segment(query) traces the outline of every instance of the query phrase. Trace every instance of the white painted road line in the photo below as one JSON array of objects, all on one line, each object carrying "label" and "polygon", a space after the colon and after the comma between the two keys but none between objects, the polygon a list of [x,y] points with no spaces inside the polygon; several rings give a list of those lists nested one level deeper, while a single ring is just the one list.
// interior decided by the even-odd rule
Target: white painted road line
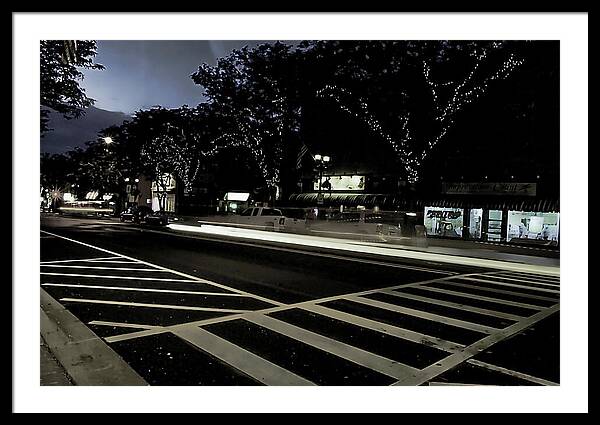
[{"label": "white painted road line", "polygon": [[552,276],[535,274],[515,271],[510,272],[492,272],[491,274],[505,275],[514,276],[521,276],[532,279],[537,279],[559,283],[560,281],[560,276]]},{"label": "white painted road line", "polygon": [[530,284],[534,286],[532,287],[538,286],[543,287],[547,287],[548,289],[555,288],[560,288],[560,285],[555,283],[549,283],[546,281],[534,280],[527,278],[517,277],[513,275],[508,275],[492,274],[494,275],[487,275],[491,277],[517,282],[520,282],[524,284]]},{"label": "white painted road line", "polygon": [[148,336],[157,335],[155,334],[165,333],[159,328],[154,329],[148,329],[135,332],[132,332],[124,334],[112,336],[104,338],[105,342],[109,343],[113,343],[131,339],[140,338]]},{"label": "white painted road line", "polygon": [[137,261],[127,260],[93,260],[95,261],[90,261],[88,262],[103,264],[121,264],[139,265],[143,264]]},{"label": "white painted road line", "polygon": [[60,263],[79,262],[93,262],[97,259],[93,258],[87,258],[83,259],[77,259],[63,260],[43,261],[40,262],[41,265],[48,264]]},{"label": "white painted road line", "polygon": [[[536,310],[543,310],[545,307],[537,305],[501,299],[499,298],[477,295],[469,293],[427,286],[422,286],[418,288],[428,291],[450,295],[454,295],[484,301],[488,301],[505,305],[519,307]],[[472,286],[464,284],[452,283],[455,286],[470,288],[474,288]],[[500,291],[491,289],[489,292],[496,293],[506,293],[511,291]]]},{"label": "white painted road line", "polygon": [[359,365],[397,379],[401,379],[414,372],[416,369],[398,362],[361,349],[330,338],[304,329],[280,320],[260,314],[249,314],[244,317],[245,320],[316,348]]},{"label": "white painted road line", "polygon": [[[201,278],[161,266],[134,258],[123,255],[98,247],[86,243],[62,236],[45,231],[41,231],[47,234],[61,238],[80,245],[90,247],[100,251],[119,256],[121,258],[129,259],[155,268],[162,269],[186,278],[185,282],[193,281],[203,283],[233,292],[260,300],[273,305],[280,306],[285,304],[264,297],[252,294],[251,293],[234,288]],[[137,278],[141,280],[145,278]]]},{"label": "white painted road line", "polygon": [[[462,288],[469,288],[492,293],[493,294],[502,294],[537,300],[545,301],[554,303],[559,301],[557,297],[551,297],[509,290],[500,289],[492,287],[483,286],[479,286],[475,284],[463,283],[459,282],[455,282],[451,280],[448,280],[443,283],[453,286],[456,286]],[[423,286],[424,289],[429,289],[429,286]],[[508,301],[502,301],[506,303]],[[467,294],[466,295],[471,296]]]},{"label": "white painted road line", "polygon": [[181,282],[192,283],[196,283],[199,281],[187,279],[176,279],[162,278],[142,277],[126,276],[104,275],[81,274],[65,273],[42,272],[39,274],[44,275],[58,276],[75,277],[100,278],[113,279],[135,280],[156,281]]},{"label": "white painted road line", "polygon": [[114,327],[134,328],[137,329],[159,329],[163,327],[157,326],[141,324],[127,323],[115,322],[99,321],[95,320],[87,323],[90,325],[96,325]]},{"label": "white painted road line", "polygon": [[359,316],[354,315],[319,305],[307,305],[300,308],[308,311],[357,326],[372,330],[416,343],[431,346],[447,352],[455,352],[463,348],[464,345],[448,341],[438,338],[394,326]]},{"label": "white painted road line", "polygon": [[548,386],[558,386],[559,384],[540,378],[536,377],[520,372],[512,370],[491,364],[474,359],[468,359],[467,363],[477,366],[482,367],[486,369],[499,372],[538,384]]},{"label": "white painted road line", "polygon": [[97,285],[69,284],[51,283],[43,283],[42,286],[64,287],[77,288],[99,289],[128,291],[147,292],[182,294],[209,296],[221,296],[240,297],[244,297],[243,295],[232,293],[203,292],[197,291],[170,290],[160,289],[125,287],[121,287]]},{"label": "white painted road line", "polygon": [[383,291],[383,293],[397,297],[443,306],[462,310],[495,317],[515,321],[522,319],[523,317],[516,315],[477,307],[469,305],[456,303],[439,299],[420,296],[409,293],[394,291]]},{"label": "white painted road line", "polygon": [[217,358],[249,376],[266,385],[285,386],[295,386],[314,385],[314,383],[291,372],[267,360],[205,330],[198,327],[185,327],[171,330],[175,335]]},{"label": "white painted road line", "polygon": [[[349,296],[353,296],[364,295],[379,292],[385,289],[394,289],[403,287],[435,282],[442,282],[451,277],[437,278],[408,284],[396,285],[395,286],[339,295],[312,300],[286,305],[281,305],[253,311],[257,313],[267,314],[297,308],[301,308],[314,306],[329,309],[323,306],[317,306],[317,304],[338,300],[345,299]],[[170,328],[175,328],[191,326],[193,327],[206,325],[244,318],[244,314],[233,314],[231,315],[182,323],[169,326],[162,330],[147,331],[157,334],[169,331]],[[425,344],[438,342],[443,345],[445,341],[434,338],[431,342],[428,340],[429,336],[424,335]],[[134,332],[132,334],[120,336],[120,340],[131,339],[138,337]],[[418,337],[422,334],[406,330],[407,334],[406,339],[411,339],[411,335]],[[454,345],[460,347],[460,345],[450,341],[448,347],[452,350]],[[373,322],[383,327],[387,325],[377,322]],[[421,342],[416,339],[415,342]],[[336,312],[338,310],[330,310]]]},{"label": "white painted road line", "polygon": [[115,267],[91,266],[69,265],[45,264],[41,264],[42,267],[68,268],[85,269],[111,270],[128,271],[140,271],[145,272],[143,271],[158,272],[168,272],[165,270],[156,269],[148,268],[137,268]]},{"label": "white painted road line", "polygon": [[202,307],[175,305],[168,305],[148,303],[140,303],[117,301],[74,298],[61,298],[60,301],[66,302],[85,303],[109,305],[118,305],[136,307],[144,307],[177,310],[182,310],[201,311],[225,313],[241,313],[248,312],[248,310],[242,310],[226,309]]},{"label": "white painted road line", "polygon": [[557,290],[527,286],[520,285],[503,282],[487,279],[478,278],[472,277],[461,277],[461,279],[472,281],[497,285],[502,286],[512,287],[522,289],[527,289],[543,292],[555,294],[559,294],[561,291]]},{"label": "white painted road line", "polygon": [[391,311],[405,314],[417,317],[463,328],[487,334],[491,334],[499,329],[479,324],[431,313],[384,302],[362,297],[353,297],[347,297],[348,300],[374,307]]},{"label": "white painted road line", "polygon": [[522,331],[537,322],[538,322],[560,310],[558,304],[539,312],[532,316],[494,333],[474,343],[467,347],[462,351],[451,355],[434,364],[423,369],[412,376],[399,381],[392,385],[418,386],[436,377],[485,350],[494,344]]}]

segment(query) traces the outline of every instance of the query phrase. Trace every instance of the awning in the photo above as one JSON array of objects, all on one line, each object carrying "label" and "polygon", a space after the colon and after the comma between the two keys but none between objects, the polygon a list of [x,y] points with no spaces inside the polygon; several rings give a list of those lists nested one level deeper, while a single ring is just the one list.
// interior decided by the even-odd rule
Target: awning
[{"label": "awning", "polygon": [[[391,204],[393,203],[395,197],[393,195],[383,194],[370,194],[338,193],[323,193],[323,205],[334,206],[344,205],[353,206],[361,205],[368,206],[381,206]],[[318,195],[317,193],[302,193],[300,194],[291,194],[288,201],[301,204],[316,204]]]},{"label": "awning", "polygon": [[[381,208],[389,208],[406,210],[421,211],[426,207],[466,208],[470,209],[479,208],[494,210],[531,211],[540,212],[559,212],[559,200],[555,199],[517,198],[513,197],[500,199],[496,196],[492,197],[464,198],[451,197],[446,199],[434,198],[411,199],[397,194],[370,194],[338,193],[323,193],[323,206],[336,206],[343,205],[351,207],[360,205],[370,207],[377,206]],[[289,195],[289,203],[295,206],[316,206],[318,193],[301,193]]]}]

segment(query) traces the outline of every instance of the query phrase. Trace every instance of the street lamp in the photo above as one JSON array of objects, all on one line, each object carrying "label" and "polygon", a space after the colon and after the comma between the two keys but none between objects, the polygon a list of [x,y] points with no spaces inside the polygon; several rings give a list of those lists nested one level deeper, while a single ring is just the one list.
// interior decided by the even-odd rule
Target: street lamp
[{"label": "street lamp", "polygon": [[322,192],[322,182],[323,172],[326,168],[331,159],[330,156],[323,156],[319,154],[315,154],[314,159],[316,163],[317,169],[319,172],[318,190],[317,203],[319,205],[323,204],[323,200],[321,190]]},{"label": "street lamp", "polygon": [[104,140],[106,144],[110,144],[113,143],[113,139],[110,137],[104,137],[103,140]]}]

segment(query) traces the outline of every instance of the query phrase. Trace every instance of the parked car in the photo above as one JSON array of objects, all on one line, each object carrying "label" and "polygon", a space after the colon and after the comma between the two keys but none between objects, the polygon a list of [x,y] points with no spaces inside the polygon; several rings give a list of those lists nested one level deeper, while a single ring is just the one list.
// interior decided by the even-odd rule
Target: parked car
[{"label": "parked car", "polygon": [[250,207],[245,210],[238,216],[232,217],[232,222],[239,225],[262,229],[269,229],[280,230],[280,226],[284,226],[285,222],[285,217],[279,209],[266,207]]},{"label": "parked car", "polygon": [[135,223],[139,223],[143,220],[145,216],[153,213],[153,211],[150,207],[144,206],[133,206],[128,208],[120,214],[120,221],[123,222],[127,221],[131,221]]},{"label": "parked car", "polygon": [[152,225],[166,225],[170,222],[169,217],[166,213],[160,211],[156,211],[146,215],[142,218],[141,222],[145,224]]}]

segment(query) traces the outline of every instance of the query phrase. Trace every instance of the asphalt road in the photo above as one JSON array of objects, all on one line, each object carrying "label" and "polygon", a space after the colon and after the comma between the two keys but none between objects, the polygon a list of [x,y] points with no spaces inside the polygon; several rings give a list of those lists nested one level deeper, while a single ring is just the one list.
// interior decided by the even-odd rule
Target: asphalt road
[{"label": "asphalt road", "polygon": [[151,385],[553,385],[559,383],[559,278],[416,260],[365,257],[316,249],[244,243],[222,237],[187,237],[161,229],[151,229],[109,220],[71,218],[44,215],[41,219],[41,286],[105,341]]}]

